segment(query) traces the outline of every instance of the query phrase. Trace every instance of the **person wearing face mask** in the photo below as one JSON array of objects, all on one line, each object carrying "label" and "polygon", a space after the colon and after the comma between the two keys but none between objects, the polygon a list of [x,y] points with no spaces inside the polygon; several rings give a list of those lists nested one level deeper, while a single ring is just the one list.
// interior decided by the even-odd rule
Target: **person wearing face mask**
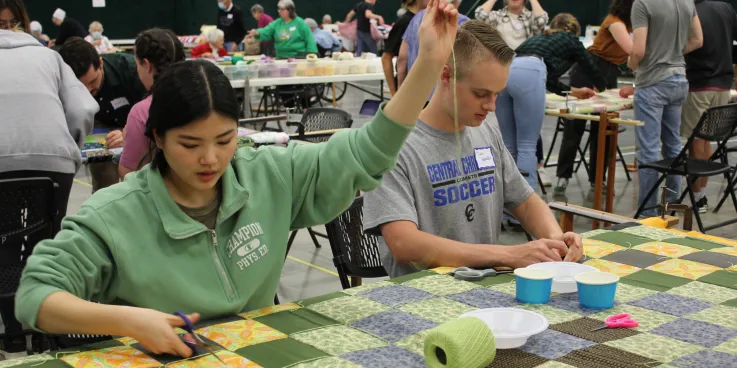
[{"label": "person wearing face mask", "polygon": [[205,35],[207,40],[207,43],[199,45],[192,50],[191,58],[200,58],[217,59],[228,55],[228,52],[224,46],[224,31],[214,28],[207,31]]},{"label": "person wearing face mask", "polygon": [[247,33],[244,21],[244,15],[242,9],[231,1],[233,0],[218,0],[218,5],[217,28],[223,31],[224,35],[225,49],[229,52],[235,52],[243,49],[242,41],[245,37]]},{"label": "person wearing face mask", "polygon": [[101,23],[97,21],[95,21],[90,24],[89,29],[89,35],[85,37],[85,41],[89,42],[95,47],[99,54],[113,53],[118,51],[107,37],[103,35],[103,27]]}]

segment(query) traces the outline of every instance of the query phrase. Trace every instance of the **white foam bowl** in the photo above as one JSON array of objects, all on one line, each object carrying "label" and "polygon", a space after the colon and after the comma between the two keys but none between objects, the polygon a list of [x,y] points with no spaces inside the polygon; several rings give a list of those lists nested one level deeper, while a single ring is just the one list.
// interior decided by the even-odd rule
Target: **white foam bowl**
[{"label": "white foam bowl", "polygon": [[553,282],[551,291],[557,293],[572,293],[577,292],[577,284],[575,278],[578,274],[589,272],[598,272],[598,269],[587,265],[570,262],[544,262],[531,265],[526,268],[549,270],[554,274]]},{"label": "white foam bowl", "polygon": [[537,313],[523,309],[511,308],[491,308],[487,309],[482,309],[460,315],[462,318],[467,317],[474,317],[479,319],[486,323],[494,335],[497,349],[511,349],[521,347],[527,342],[528,338],[544,331],[548,328],[549,324],[547,319],[543,316]]}]

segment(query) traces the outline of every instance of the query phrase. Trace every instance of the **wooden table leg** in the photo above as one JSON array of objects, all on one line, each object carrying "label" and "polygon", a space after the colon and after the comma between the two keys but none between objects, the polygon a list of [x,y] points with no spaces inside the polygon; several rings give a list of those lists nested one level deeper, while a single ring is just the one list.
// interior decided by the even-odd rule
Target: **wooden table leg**
[{"label": "wooden table leg", "polygon": [[[612,124],[608,130],[608,135],[610,138],[610,144],[608,152],[607,186],[606,203],[605,211],[609,213],[613,213],[614,186],[615,182],[615,178],[617,159],[618,127],[616,124]],[[609,227],[610,223],[605,223],[605,227]]]},{"label": "wooden table leg", "polygon": [[[598,132],[597,162],[595,168],[595,182],[594,189],[593,210],[601,210],[601,206],[603,183],[605,149],[606,138],[609,125],[607,113],[602,113],[600,118]],[[594,220],[592,226],[594,230],[599,229],[600,225],[598,220]]]},{"label": "wooden table leg", "polygon": [[335,108],[337,107],[336,96],[336,86],[334,82],[332,84],[331,82],[332,90],[332,104],[333,108]]},{"label": "wooden table leg", "polygon": [[572,213],[566,212],[562,212],[564,213],[561,213],[560,221],[560,225],[561,229],[564,233],[567,232],[573,231],[573,219],[574,217]]}]

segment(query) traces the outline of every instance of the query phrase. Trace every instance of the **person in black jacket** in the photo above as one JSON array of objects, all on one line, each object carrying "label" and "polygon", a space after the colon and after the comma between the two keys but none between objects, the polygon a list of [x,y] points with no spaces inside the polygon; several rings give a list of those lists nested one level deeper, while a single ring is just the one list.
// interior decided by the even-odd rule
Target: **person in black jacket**
[{"label": "person in black jacket", "polygon": [[238,51],[243,49],[241,44],[247,33],[244,22],[243,10],[238,6],[233,4],[232,0],[218,0],[218,6],[219,8],[217,22],[217,28],[224,32],[225,47],[227,51],[232,52]]},{"label": "person in black jacket", "polygon": [[59,35],[56,39],[49,41],[49,47],[57,46],[61,46],[69,39],[73,37],[79,37],[83,39],[88,35],[87,31],[80,22],[74,19],[66,17],[66,12],[59,8],[53,13],[52,22],[56,25],[60,27]]},{"label": "person in black jacket", "polygon": [[[686,75],[689,85],[689,93],[682,109],[681,118],[680,135],[686,139],[690,136],[698,123],[703,113],[710,107],[728,104],[734,76],[732,56],[732,42],[737,39],[737,14],[731,5],[723,2],[703,0],[695,0],[695,8],[701,23],[703,34],[703,46],[686,55]],[[703,188],[707,186],[708,177],[701,177],[692,186],[696,201],[696,205],[700,214],[708,211],[708,205]],[[712,154],[710,142],[695,138],[689,151],[692,157],[697,159],[708,160]]]}]

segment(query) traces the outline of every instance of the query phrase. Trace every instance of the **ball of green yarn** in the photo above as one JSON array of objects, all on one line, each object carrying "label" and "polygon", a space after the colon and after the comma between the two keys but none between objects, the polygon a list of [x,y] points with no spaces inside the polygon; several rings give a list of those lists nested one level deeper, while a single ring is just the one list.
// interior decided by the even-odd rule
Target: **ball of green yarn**
[{"label": "ball of green yarn", "polygon": [[426,338],[424,348],[425,360],[429,368],[483,368],[489,366],[494,359],[496,354],[495,338],[488,326],[482,320],[472,317],[466,317],[447,322],[431,330]]}]

